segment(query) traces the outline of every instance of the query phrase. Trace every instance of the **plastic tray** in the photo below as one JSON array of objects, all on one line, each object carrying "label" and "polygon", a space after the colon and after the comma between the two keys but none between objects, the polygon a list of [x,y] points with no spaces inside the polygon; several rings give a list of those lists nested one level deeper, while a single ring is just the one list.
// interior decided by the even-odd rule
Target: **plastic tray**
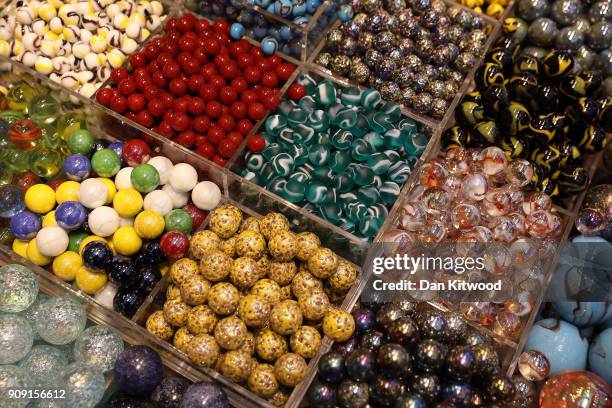
[{"label": "plastic tray", "polygon": [[[51,275],[37,266],[14,254],[4,246],[0,246],[0,266],[11,264],[17,264],[25,266],[32,270],[36,275],[39,287],[39,291],[52,297],[63,296],[68,296],[76,299],[85,306],[89,323],[116,328],[125,343],[125,347],[135,345],[145,345],[156,349],[155,345],[146,338],[139,336],[137,332],[126,330],[121,330],[117,327],[117,323],[114,316],[109,316],[105,314],[99,313],[98,305],[91,302],[91,299],[63,282],[56,279],[54,275]],[[102,400],[103,402],[113,395],[116,390],[116,386],[113,386],[114,374],[112,369],[105,374],[105,394]],[[164,377],[169,376],[178,376],[188,378],[181,374],[171,368],[172,363],[165,354],[161,354],[163,365],[164,363]],[[197,378],[193,378],[192,381],[197,381]]]}]

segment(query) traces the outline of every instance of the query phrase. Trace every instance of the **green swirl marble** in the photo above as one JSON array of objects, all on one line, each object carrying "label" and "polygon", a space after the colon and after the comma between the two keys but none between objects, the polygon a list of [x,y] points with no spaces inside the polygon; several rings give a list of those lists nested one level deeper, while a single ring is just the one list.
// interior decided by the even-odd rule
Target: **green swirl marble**
[{"label": "green swirl marble", "polygon": [[270,180],[266,186],[266,190],[267,190],[275,194],[280,196],[283,194],[287,180],[281,177],[277,177],[271,180]]},{"label": "green swirl marble", "polygon": [[348,87],[343,90],[340,98],[343,105],[348,106],[356,106],[360,104],[362,96],[362,91],[357,87]]},{"label": "green swirl marble", "polygon": [[376,203],[380,199],[380,194],[377,188],[372,186],[366,186],[360,188],[357,193],[357,197],[359,201],[363,203],[367,206],[370,206]]},{"label": "green swirl marble", "polygon": [[320,209],[321,214],[323,218],[332,223],[335,224],[339,222],[342,214],[341,208],[335,203],[327,203],[322,205]]},{"label": "green swirl marble", "polygon": [[322,110],[318,109],[311,112],[308,117],[308,122],[313,129],[317,132],[321,132],[327,130],[330,125],[330,119],[328,115]]},{"label": "green swirl marble", "polygon": [[345,173],[341,173],[335,175],[333,179],[333,183],[334,187],[339,193],[343,193],[347,192],[352,191],[355,183],[352,177]]},{"label": "green swirl marble", "polygon": [[333,134],[331,138],[331,142],[334,147],[339,150],[350,150],[353,140],[353,136],[351,132],[345,130],[337,129]]},{"label": "green swirl marble", "polygon": [[314,98],[318,104],[328,107],[336,103],[336,89],[333,83],[327,79],[323,81],[319,82],[315,89],[314,94]]},{"label": "green swirl marble", "polygon": [[392,205],[396,200],[400,193],[401,189],[399,184],[392,181],[384,181],[380,189],[380,198],[388,205]]},{"label": "green swirl marble", "polygon": [[313,112],[317,107],[317,102],[312,96],[308,95],[304,97],[298,102],[299,107],[306,112],[309,113]]},{"label": "green swirl marble", "polygon": [[272,135],[277,136],[281,130],[287,127],[287,120],[285,116],[276,114],[277,115],[271,115],[266,119],[265,124],[265,128],[268,133]]},{"label": "green swirl marble", "polygon": [[317,181],[313,181],[308,187],[305,194],[305,198],[312,204],[320,204],[324,202],[326,198],[329,188],[325,185]]},{"label": "green swirl marble", "polygon": [[281,196],[288,201],[292,203],[299,203],[304,199],[306,191],[306,187],[305,183],[296,181],[295,179],[290,178],[285,184]]},{"label": "green swirl marble", "polygon": [[386,174],[392,163],[389,159],[385,153],[377,153],[371,155],[367,160],[367,164],[373,171],[375,175],[381,175]]},{"label": "green swirl marble", "polygon": [[279,176],[284,177],[290,175],[294,169],[294,161],[292,157],[287,153],[278,153],[272,160],[271,163],[274,173]]},{"label": "green swirl marble", "polygon": [[307,122],[308,118],[308,112],[305,110],[300,108],[296,108],[292,110],[291,110],[287,116],[287,124],[293,128],[300,124],[304,124]]},{"label": "green swirl marble", "polygon": [[351,155],[354,160],[361,162],[366,161],[370,158],[373,153],[373,150],[369,144],[365,140],[361,139],[357,139],[352,142],[351,149]]},{"label": "green swirl marble", "polygon": [[384,148],[384,138],[380,133],[372,132],[368,132],[363,138],[371,147],[374,150],[379,150],[383,148]]},{"label": "green swirl marble", "polygon": [[380,92],[374,89],[370,88],[365,90],[362,94],[360,103],[365,109],[369,111],[375,109],[381,102],[382,98]]},{"label": "green swirl marble", "polygon": [[248,159],[246,164],[246,168],[251,171],[256,172],[260,172],[263,167],[265,162],[265,158],[260,154],[252,154]]},{"label": "green swirl marble", "polygon": [[341,151],[339,150],[332,153],[329,164],[331,169],[336,173],[340,173],[344,171],[352,160],[349,151]]},{"label": "green swirl marble", "polygon": [[357,111],[353,108],[348,107],[344,107],[338,111],[336,115],[332,120],[332,124],[341,128],[341,129],[348,130],[352,129],[357,123]]},{"label": "green swirl marble", "polygon": [[313,128],[304,124],[298,124],[294,129],[294,133],[296,137],[296,142],[304,144],[309,144],[315,135],[315,132]]},{"label": "green swirl marble", "polygon": [[411,173],[411,168],[405,163],[401,161],[398,161],[391,166],[388,173],[388,176],[390,180],[399,184],[402,185],[407,181]]},{"label": "green swirl marble", "polygon": [[315,144],[317,145],[312,145],[309,149],[308,154],[308,158],[311,163],[315,166],[322,166],[328,163],[330,156],[330,152],[329,148],[325,145]]},{"label": "green swirl marble", "polygon": [[282,153],[282,147],[277,143],[270,143],[269,142],[262,152],[263,157],[269,162],[277,155],[281,153]]},{"label": "green swirl marble", "polygon": [[390,129],[385,132],[383,136],[384,142],[385,147],[393,149],[398,149],[404,146],[404,136],[400,130],[393,128],[395,129]]}]

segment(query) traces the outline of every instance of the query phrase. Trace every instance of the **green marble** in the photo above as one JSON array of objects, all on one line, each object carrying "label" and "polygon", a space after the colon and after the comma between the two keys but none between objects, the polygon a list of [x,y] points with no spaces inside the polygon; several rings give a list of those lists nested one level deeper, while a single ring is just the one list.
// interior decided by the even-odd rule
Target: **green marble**
[{"label": "green marble", "polygon": [[266,189],[271,192],[277,195],[281,196],[283,193],[285,189],[285,185],[287,184],[287,180],[281,177],[277,177],[271,180],[270,180],[266,186]]},{"label": "green marble", "polygon": [[347,130],[351,129],[356,125],[357,121],[357,111],[353,108],[345,107],[339,110],[336,116],[332,119],[332,124],[341,128],[342,129]]},{"label": "green marble", "polygon": [[308,113],[310,113],[317,109],[317,103],[315,99],[311,96],[307,95],[301,99],[298,103],[299,107],[303,110]]},{"label": "green marble", "polygon": [[360,165],[355,171],[355,183],[360,186],[365,186],[371,184],[375,176],[373,170],[365,165]]},{"label": "green marble", "polygon": [[382,98],[380,92],[374,89],[370,88],[364,91],[361,96],[361,100],[360,102],[363,107],[367,110],[372,110],[376,108],[381,102]]},{"label": "green marble", "polygon": [[351,132],[345,130],[337,129],[333,134],[331,138],[331,142],[334,147],[339,150],[346,150],[350,149],[353,141],[353,136]]},{"label": "green marble", "polygon": [[392,181],[384,181],[380,189],[380,197],[387,205],[391,205],[395,202],[399,195],[401,189],[399,184]]},{"label": "green marble", "polygon": [[349,175],[345,173],[335,174],[333,181],[334,188],[340,193],[348,192],[352,190],[355,184],[353,178]]},{"label": "green marble", "polygon": [[336,173],[340,173],[344,171],[350,163],[352,161],[350,153],[346,151],[342,151],[338,150],[331,154],[331,156],[329,164],[331,169]]},{"label": "green marble", "polygon": [[277,176],[284,177],[289,175],[293,172],[295,164],[293,158],[287,153],[278,153],[271,161],[272,168],[274,172]]},{"label": "green marble", "polygon": [[323,81],[319,82],[315,89],[314,94],[314,98],[318,104],[328,107],[336,103],[336,87],[332,82],[328,80]]},{"label": "green marble", "polygon": [[312,127],[305,124],[298,124],[294,129],[294,135],[296,139],[296,142],[304,144],[309,144],[312,140],[315,135],[315,131]]},{"label": "green marble", "polygon": [[429,140],[427,136],[422,133],[413,132],[410,137],[405,140],[404,147],[407,153],[413,156],[419,156],[425,149],[427,145]]},{"label": "green marble", "polygon": [[297,203],[301,202],[304,198],[306,191],[306,183],[298,181],[291,177],[285,184],[281,196],[291,203]]},{"label": "green marble", "polygon": [[367,237],[373,237],[377,234],[381,227],[384,222],[384,219],[368,215],[364,217],[359,221],[359,232],[363,235]]},{"label": "green marble", "polygon": [[392,163],[385,153],[377,153],[370,156],[367,160],[367,164],[373,171],[375,175],[381,175],[386,174]]},{"label": "green marble", "polygon": [[385,132],[383,136],[384,142],[385,147],[392,149],[400,149],[404,144],[404,136],[400,130],[393,128]]},{"label": "green marble", "polygon": [[352,142],[351,149],[351,155],[354,160],[361,162],[366,161],[370,158],[374,151],[370,145],[366,141],[362,139],[357,139]]},{"label": "green marble", "polygon": [[263,155],[259,154],[252,154],[248,159],[246,164],[246,168],[251,171],[256,172],[257,172],[261,171],[264,165],[265,161]]},{"label": "green marble", "polygon": [[362,96],[362,91],[357,87],[348,87],[343,90],[340,98],[342,103],[346,106],[356,106],[360,104]]},{"label": "green marble", "polygon": [[315,166],[322,166],[328,163],[330,156],[330,151],[328,145],[315,144],[317,145],[312,145],[309,149],[308,154],[308,158],[311,163]]},{"label": "green marble", "polygon": [[294,108],[296,109],[291,110],[287,116],[287,124],[293,128],[300,124],[305,124],[307,121],[309,112],[303,109],[299,108]]},{"label": "green marble", "polygon": [[263,157],[269,162],[276,156],[281,153],[282,153],[283,150],[281,146],[277,143],[272,142],[272,143],[267,144],[267,145],[262,152]]},{"label": "green marble", "polygon": [[305,194],[305,198],[312,204],[320,204],[325,202],[327,194],[329,190],[329,187],[322,183],[317,181],[312,181],[308,187]]},{"label": "green marble", "polygon": [[380,150],[380,149],[384,148],[384,138],[381,133],[372,132],[368,132],[363,138],[371,147],[374,150]]},{"label": "green marble", "polygon": [[394,123],[398,121],[401,117],[401,110],[400,106],[396,103],[391,101],[385,101],[377,108],[379,112],[386,114],[389,118],[389,122],[390,121]]},{"label": "green marble", "polygon": [[276,114],[277,115],[271,115],[266,119],[265,124],[265,128],[268,133],[272,135],[277,136],[281,130],[287,127],[287,120],[284,115],[280,115]]},{"label": "green marble", "polygon": [[317,132],[321,132],[327,130],[330,125],[330,119],[328,115],[322,110],[314,110],[309,114],[308,118],[308,122],[313,129]]},{"label": "green marble", "polygon": [[360,188],[357,193],[358,200],[368,206],[375,204],[380,198],[380,194],[377,188],[372,186],[366,186]]},{"label": "green marble", "polygon": [[342,211],[340,207],[335,203],[326,203],[320,207],[320,211],[323,218],[332,223],[337,224],[340,220],[342,215]]},{"label": "green marble", "polygon": [[390,180],[402,185],[407,181],[411,173],[411,167],[402,161],[398,161],[391,166],[388,173],[388,176]]}]

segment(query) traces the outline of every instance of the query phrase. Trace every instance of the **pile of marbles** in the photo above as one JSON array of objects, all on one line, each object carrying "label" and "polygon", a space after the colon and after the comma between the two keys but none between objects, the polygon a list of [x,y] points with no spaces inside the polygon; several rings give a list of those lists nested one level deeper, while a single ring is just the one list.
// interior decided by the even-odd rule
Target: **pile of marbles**
[{"label": "pile of marbles", "polygon": [[362,1],[351,1],[351,6],[355,13],[353,17],[328,33],[326,47],[316,58],[317,65],[330,69],[335,73],[379,90],[384,99],[403,104],[418,113],[438,119],[443,117],[461,85],[465,76],[475,65],[479,56],[483,51],[487,38],[484,19],[458,7],[449,7],[441,0]]},{"label": "pile of marbles", "polygon": [[[500,336],[517,339],[523,326],[521,318],[530,314],[532,310],[531,304],[540,293],[545,264],[550,258],[554,245],[563,230],[563,219],[553,210],[551,198],[542,192],[524,192],[525,186],[530,183],[535,170],[527,160],[518,159],[508,162],[503,151],[496,146],[483,149],[453,148],[426,162],[419,171],[419,181],[401,208],[397,227],[386,232],[381,241],[397,244],[394,252],[411,254],[411,248],[431,244],[442,246],[449,252],[443,256],[472,257],[483,257],[484,269],[477,269],[461,274],[446,270],[436,271],[421,269],[415,275],[444,282],[449,279],[459,279],[471,282],[486,282],[504,276],[502,292],[483,292],[481,300],[491,299],[491,301],[474,302],[474,291],[467,293],[471,301],[461,304],[461,309],[467,318],[492,328]],[[438,292],[443,299],[450,294]],[[496,296],[502,297],[504,302],[495,301]]]},{"label": "pile of marbles", "polygon": [[523,376],[530,381],[543,382],[540,398],[540,407],[549,408],[556,406],[562,401],[569,406],[577,406],[587,401],[603,407],[612,403],[612,361],[612,312],[607,302],[589,302],[562,301],[549,304],[542,310],[542,315],[549,316],[535,323],[528,335],[524,350],[518,361],[518,369]]},{"label": "pile of marbles", "polygon": [[18,264],[8,264],[0,267],[0,347],[0,399],[4,408],[23,408],[31,401],[27,398],[10,398],[8,388],[38,390],[43,401],[36,402],[51,404],[60,400],[66,406],[93,408],[102,399],[105,388],[105,374],[111,370],[124,348],[123,340],[114,329],[99,324],[87,327],[87,314],[84,306],[70,296],[51,297],[39,292],[37,277],[30,269]]},{"label": "pile of marbles", "polygon": [[211,25],[206,19],[197,19],[191,14],[186,14],[181,17],[168,19],[165,34],[149,41],[142,51],[133,54],[130,58],[131,72],[121,67],[111,73],[112,87],[102,88],[96,94],[97,101],[132,120],[223,166],[241,144],[255,123],[264,118],[267,110],[278,108],[280,87],[289,79],[296,67],[284,62],[276,55],[265,57],[261,49],[253,46],[247,40],[231,41],[228,34],[229,24],[220,18]]},{"label": "pile of marbles", "polygon": [[118,357],[114,366],[114,383],[119,390],[101,408],[153,408],[157,407],[170,408],[229,408],[229,402],[227,396],[221,387],[214,383],[205,381],[193,383],[181,377],[169,376],[163,377],[163,364],[159,354],[148,346],[137,345],[126,348]]},{"label": "pile of marbles", "polygon": [[165,17],[164,7],[160,1],[129,0],[97,2],[93,1],[50,1],[27,0],[11,2],[8,8],[4,9],[0,18],[0,55],[16,60],[59,83],[67,88],[78,92],[87,97],[91,97],[109,76],[112,69],[120,67],[128,55],[132,54],[161,24]]},{"label": "pile of marbles", "polygon": [[0,184],[12,183],[22,188],[33,181],[56,176],[61,170],[63,160],[66,155],[65,135],[76,127],[80,127],[79,120],[73,115],[61,116],[61,105],[56,99],[24,82],[19,82],[0,92]]},{"label": "pile of marbles", "polygon": [[612,114],[612,97],[596,98],[596,93],[602,82],[602,75],[594,71],[581,71],[573,56],[567,52],[554,50],[537,53],[517,36],[519,28],[506,20],[504,28],[510,36],[502,38],[487,54],[485,61],[475,74],[476,90],[466,95],[455,112],[456,125],[446,130],[442,137],[442,146],[447,147],[479,147],[493,145],[501,147],[509,158],[521,158],[530,160],[535,169],[534,186],[552,197],[573,195],[585,190],[589,182],[588,172],[581,166],[583,155],[601,151],[606,146],[606,135],[611,129],[600,126],[609,122]]},{"label": "pile of marbles", "polygon": [[[262,50],[268,55],[278,51],[298,59],[303,57],[302,41],[306,37],[308,49],[319,42],[326,27],[331,24],[337,7],[334,3],[324,6],[325,8],[314,23],[310,23],[311,17],[318,12],[319,7],[324,3],[320,0],[285,0],[281,1],[259,0],[249,0],[245,4],[231,0],[212,1],[208,0],[201,0],[194,2],[186,2],[186,7],[208,18],[222,18],[231,23],[230,36],[235,39],[245,36],[260,42]],[[257,7],[277,16],[279,19],[271,18],[252,8],[253,6]],[[306,29],[309,24],[314,24],[310,29]]]},{"label": "pile of marbles", "polygon": [[174,164],[164,156],[151,157],[151,149],[145,142],[135,139],[124,142],[114,142],[106,146],[96,141],[90,132],[80,129],[72,132],[66,142],[70,154],[64,159],[62,178],[30,186],[23,195],[13,184],[0,187],[3,198],[0,216],[10,219],[10,231],[15,238],[12,247],[15,252],[39,266],[49,266],[53,273],[64,281],[75,281],[76,287],[88,294],[93,295],[103,304],[131,317],[161,277],[160,264],[168,258],[179,258],[185,255],[189,246],[189,236],[204,220],[206,211],[216,207],[222,194],[216,184],[208,181],[198,182],[198,173],[190,164],[182,163]]},{"label": "pile of marbles", "polygon": [[249,151],[245,156],[245,169],[240,174],[245,178],[355,235],[371,239],[377,234],[388,214],[388,210],[395,202],[413,167],[429,140],[413,120],[402,116],[399,105],[394,102],[384,102],[376,89],[342,88],[327,80],[318,81],[305,74],[296,82],[304,86],[304,95],[298,100],[284,100],[276,113],[269,115],[265,122],[265,131],[260,135],[251,136],[247,144]]},{"label": "pile of marbles", "polygon": [[516,17],[503,24],[510,24],[513,28],[513,38],[520,42],[526,38],[534,46],[529,49],[535,56],[544,57],[545,49],[551,47],[570,52],[574,57],[582,70],[598,70],[608,82],[607,89],[612,89],[612,12],[612,6],[609,1],[605,0],[582,1],[578,0],[519,0],[516,6]]},{"label": "pile of marbles", "polygon": [[334,344],[331,351],[319,359],[317,377],[308,391],[309,406],[314,408],[343,407],[371,407],[419,408],[434,407],[438,408],[463,407],[527,407],[534,400],[536,393],[535,385],[519,376],[509,378],[504,376],[500,362],[500,357],[493,342],[477,332],[468,329],[466,321],[457,314],[446,314],[420,304],[403,301],[398,303],[374,304],[357,308],[353,313],[356,324],[356,335],[346,342]]},{"label": "pile of marbles", "polygon": [[475,12],[483,13],[491,17],[496,19],[500,19],[504,14],[508,5],[509,1],[507,0],[455,0],[463,5],[472,8]]},{"label": "pile of marbles", "polygon": [[243,384],[254,393],[276,405],[284,405],[292,388],[301,382],[307,374],[307,360],[316,356],[321,345],[322,334],[335,341],[345,341],[352,335],[355,325],[351,315],[333,306],[340,303],[357,279],[357,270],[349,263],[337,257],[330,249],[321,247],[318,236],[308,232],[295,234],[290,231],[288,219],[278,213],[270,213],[262,218],[252,217],[245,218],[239,209],[231,205],[224,205],[211,212],[207,230],[196,232],[191,241],[189,257],[176,261],[169,270],[170,284],[167,289],[163,309],[153,312],[146,321],[147,330],[162,339],[170,341],[197,366],[212,367],[232,381]]}]

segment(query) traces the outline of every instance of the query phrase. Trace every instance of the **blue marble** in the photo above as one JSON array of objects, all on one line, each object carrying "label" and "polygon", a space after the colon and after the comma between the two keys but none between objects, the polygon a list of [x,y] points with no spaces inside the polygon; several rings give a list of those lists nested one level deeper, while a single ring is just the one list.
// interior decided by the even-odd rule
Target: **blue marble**
[{"label": "blue marble", "polygon": [[551,366],[550,376],[566,370],[582,370],[586,369],[587,363],[588,342],[586,338],[582,337],[577,327],[569,323],[559,319],[553,319],[549,318],[536,322],[530,331],[526,342],[524,350],[536,350],[542,352],[547,358]]},{"label": "blue marble", "polygon": [[591,344],[589,351],[589,369],[599,375],[606,380],[608,384],[612,384],[612,328],[608,328],[595,337]]}]

